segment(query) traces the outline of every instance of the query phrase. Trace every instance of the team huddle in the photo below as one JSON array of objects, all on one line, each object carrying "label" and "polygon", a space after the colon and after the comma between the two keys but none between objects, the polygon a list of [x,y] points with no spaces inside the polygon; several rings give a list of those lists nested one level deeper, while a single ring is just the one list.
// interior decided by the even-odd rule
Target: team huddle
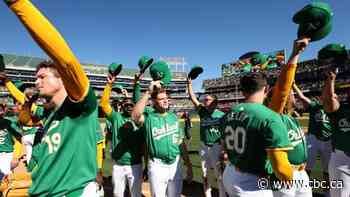
[{"label": "team huddle", "polygon": [[[103,93],[99,102],[82,66],[62,37],[54,27],[29,0],[5,0],[5,2],[22,23],[39,46],[45,51],[52,61],[42,62],[37,66],[35,88],[24,88],[9,79],[4,71],[0,73],[0,80],[16,102],[14,113],[9,117],[6,102],[1,103],[0,120],[0,188],[3,196],[39,196],[92,197],[101,195],[103,155],[105,138],[111,140],[112,174],[113,196],[119,197],[123,196],[127,186],[132,197],[142,196],[141,188],[145,172],[147,172],[152,196],[157,197],[170,196],[181,196],[183,179],[182,159],[186,167],[186,180],[191,183],[193,177],[192,166],[185,141],[185,134],[180,126],[177,115],[169,109],[169,99],[166,88],[171,81],[171,73],[166,63],[145,57],[139,61],[140,72],[135,75],[131,99],[129,99],[128,92],[115,83],[122,68],[121,64],[111,64]],[[213,168],[220,196],[274,196],[289,197],[296,196],[305,197],[312,196],[312,188],[308,186],[310,173],[314,165],[317,154],[321,154],[321,161],[325,180],[342,180],[342,188],[331,188],[324,191],[325,195],[337,197],[350,197],[350,146],[346,140],[350,139],[349,106],[339,102],[335,90],[336,70],[329,70],[318,100],[312,100],[304,96],[294,80],[299,57],[311,42],[321,38],[306,34],[300,36],[293,44],[293,50],[286,64],[281,67],[281,72],[274,84],[269,83],[264,71],[253,71],[240,78],[240,87],[245,99],[242,103],[235,105],[226,113],[217,109],[218,99],[215,95],[206,95],[203,101],[198,100],[192,88],[192,82],[203,71],[201,67],[194,67],[187,77],[187,87],[190,98],[200,118],[200,155],[203,180],[203,191],[206,197],[211,197],[211,186],[208,180],[208,171]],[[304,107],[309,113],[309,122],[308,131],[304,131],[299,122],[294,116],[296,97],[302,101]],[[140,82],[144,71],[149,67],[152,80],[145,92],[141,92]],[[258,185],[259,179],[265,179],[272,183],[278,181],[285,183],[282,187],[277,187],[272,184],[263,188]],[[120,91],[124,97],[121,101],[109,101],[113,90]],[[101,128],[99,118],[99,109],[106,119],[106,137]],[[303,186],[292,184],[298,180],[305,181]],[[19,185],[14,183],[20,180],[27,180]],[[347,95],[350,103],[350,89]]]}]

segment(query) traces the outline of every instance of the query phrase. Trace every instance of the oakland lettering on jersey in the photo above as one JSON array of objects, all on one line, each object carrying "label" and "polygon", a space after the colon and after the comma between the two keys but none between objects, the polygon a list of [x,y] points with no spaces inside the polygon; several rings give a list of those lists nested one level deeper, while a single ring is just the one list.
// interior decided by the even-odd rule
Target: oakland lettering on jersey
[{"label": "oakland lettering on jersey", "polygon": [[338,126],[341,131],[346,132],[350,131],[350,124],[347,120],[347,118],[343,118],[338,121]]},{"label": "oakland lettering on jersey", "polygon": [[329,121],[328,116],[325,116],[327,115],[321,112],[317,112],[314,117],[315,121],[317,122],[321,122],[328,123]]},{"label": "oakland lettering on jersey", "polygon": [[302,129],[298,129],[298,131],[292,130],[292,129],[288,131],[288,137],[292,144],[292,146],[295,146],[303,142],[302,140],[304,137],[304,131],[303,133]]},{"label": "oakland lettering on jersey", "polygon": [[4,144],[7,133],[5,130],[0,130],[0,144]]},{"label": "oakland lettering on jersey", "polygon": [[175,124],[171,125],[170,126],[167,122],[164,127],[158,128],[152,128],[152,134],[155,139],[158,140],[163,137],[176,133],[178,128],[178,123],[176,122]]}]

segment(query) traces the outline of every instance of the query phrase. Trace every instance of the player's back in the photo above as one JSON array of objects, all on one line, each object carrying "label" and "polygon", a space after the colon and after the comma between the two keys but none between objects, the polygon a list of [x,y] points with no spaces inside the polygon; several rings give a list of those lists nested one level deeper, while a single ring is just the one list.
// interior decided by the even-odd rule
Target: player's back
[{"label": "player's back", "polygon": [[289,146],[288,138],[286,133],[286,129],[279,115],[263,105],[258,103],[243,103],[233,107],[223,118],[223,124],[224,128],[222,130],[224,133],[225,144],[228,154],[230,162],[237,167],[240,171],[262,176],[268,174],[272,173],[272,168],[267,158],[266,149],[280,148]]}]

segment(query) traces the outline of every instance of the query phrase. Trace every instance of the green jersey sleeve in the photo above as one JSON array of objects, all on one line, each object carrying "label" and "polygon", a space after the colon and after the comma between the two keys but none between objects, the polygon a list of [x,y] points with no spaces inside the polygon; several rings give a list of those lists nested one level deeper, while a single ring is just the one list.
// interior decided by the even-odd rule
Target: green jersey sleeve
[{"label": "green jersey sleeve", "polygon": [[123,122],[123,118],[120,112],[115,112],[117,111],[112,110],[112,112],[108,117],[107,115],[107,120],[110,122],[112,127],[119,128]]},{"label": "green jersey sleeve", "polygon": [[268,121],[270,122],[266,123],[264,135],[265,139],[265,145],[266,149],[291,149],[290,142],[288,138],[288,134],[287,129],[285,125],[280,118],[275,117],[273,121]]},{"label": "green jersey sleeve", "polygon": [[135,103],[135,104],[140,100],[141,96],[141,86],[139,82],[137,83],[136,83],[134,87],[132,99],[133,103]]},{"label": "green jersey sleeve", "polygon": [[93,112],[97,107],[97,99],[95,94],[91,86],[90,88],[87,95],[85,97],[81,102],[77,103],[78,104],[73,106],[77,108],[76,110],[80,110],[82,112],[88,113],[88,114]]},{"label": "green jersey sleeve", "polygon": [[21,130],[19,126],[17,121],[7,119],[8,121],[8,130],[12,136],[13,136],[18,139],[20,139],[22,136]]},{"label": "green jersey sleeve", "polygon": [[321,105],[316,101],[311,101],[308,106],[307,111],[313,110],[317,110],[315,109],[319,106],[317,105]]}]

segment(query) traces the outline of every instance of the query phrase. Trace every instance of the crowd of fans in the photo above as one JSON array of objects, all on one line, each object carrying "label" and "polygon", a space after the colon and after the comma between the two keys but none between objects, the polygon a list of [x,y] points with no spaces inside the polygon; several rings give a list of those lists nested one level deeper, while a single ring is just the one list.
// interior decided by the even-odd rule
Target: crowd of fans
[{"label": "crowd of fans", "polygon": [[[331,69],[333,70],[337,69],[337,73],[338,71],[336,82],[339,85],[335,87],[338,87],[342,84],[350,84],[350,78],[348,77],[350,73],[350,67],[346,66],[349,62],[344,65],[336,66],[328,64],[324,64],[320,67],[317,59],[313,59],[299,63],[295,79],[299,87],[308,95],[312,98],[314,93],[317,92],[319,94],[324,85],[325,73]],[[238,100],[242,98],[239,86],[239,80],[243,74],[237,74],[237,75],[212,79],[208,79],[203,81],[203,87],[206,93],[213,94],[217,96],[221,101],[228,100],[232,101],[229,103],[220,104],[220,108],[231,105]],[[275,68],[267,71],[263,71],[268,77],[271,84],[273,84],[280,72],[280,68]],[[339,96],[340,100],[345,100],[346,95],[340,92],[338,96]],[[297,102],[298,107],[302,108],[301,103]]]}]

